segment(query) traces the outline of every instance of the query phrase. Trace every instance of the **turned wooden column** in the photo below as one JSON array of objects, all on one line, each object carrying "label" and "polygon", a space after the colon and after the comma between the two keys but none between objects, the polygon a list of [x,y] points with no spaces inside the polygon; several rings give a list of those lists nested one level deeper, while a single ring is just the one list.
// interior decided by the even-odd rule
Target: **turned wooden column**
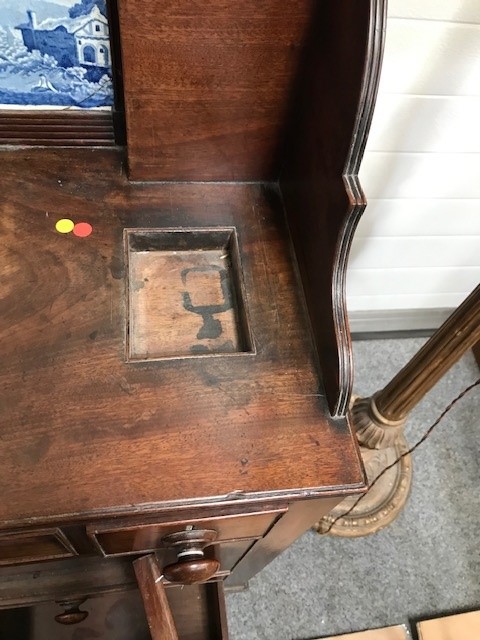
[{"label": "turned wooden column", "polygon": [[[367,398],[354,398],[351,408],[351,418],[358,440],[369,484],[389,465],[408,449],[403,430],[405,422],[410,412],[426,394],[464,353],[480,342],[480,284],[432,336],[417,353],[384,388]],[[367,535],[381,529],[394,520],[403,508],[408,496],[411,483],[412,469],[410,456],[406,455],[394,468],[388,470],[381,479],[350,514],[332,524],[340,515],[348,510],[356,498],[348,498],[316,524],[318,532],[351,537]]]},{"label": "turned wooden column", "polygon": [[376,397],[376,405],[378,410],[386,419],[396,421],[405,418],[425,395],[443,376],[460,357],[480,340],[480,284],[434,334],[419,351],[383,389]]}]

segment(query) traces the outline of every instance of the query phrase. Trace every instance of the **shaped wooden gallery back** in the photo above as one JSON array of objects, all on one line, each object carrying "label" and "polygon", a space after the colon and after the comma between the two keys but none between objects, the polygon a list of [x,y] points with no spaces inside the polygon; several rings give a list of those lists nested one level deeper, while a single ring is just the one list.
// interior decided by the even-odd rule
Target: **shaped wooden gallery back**
[{"label": "shaped wooden gallery back", "polygon": [[120,26],[124,71],[129,173],[132,180],[185,181],[275,181],[279,178],[331,412],[339,416],[346,412],[352,381],[351,351],[345,304],[345,276],[348,253],[353,232],[366,203],[357,175],[374,107],[383,48],[386,3],[382,0],[293,0],[287,5],[276,0],[246,1],[241,3],[176,1],[153,3],[148,0],[124,0],[120,5]]}]

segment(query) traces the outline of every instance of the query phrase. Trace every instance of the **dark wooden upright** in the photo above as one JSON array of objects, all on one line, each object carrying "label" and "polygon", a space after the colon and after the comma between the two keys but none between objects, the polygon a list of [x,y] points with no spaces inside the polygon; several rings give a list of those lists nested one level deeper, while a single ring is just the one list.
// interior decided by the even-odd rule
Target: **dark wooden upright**
[{"label": "dark wooden upright", "polygon": [[[66,618],[79,620],[78,601],[136,587],[133,563],[137,558],[137,575],[153,637],[226,638],[222,586],[239,587],[348,494],[364,490],[364,475],[346,414],[352,375],[344,283],[349,244],[365,201],[357,175],[375,99],[382,52],[384,0],[259,0],[239,3],[196,0],[120,0],[115,15],[119,104],[125,104],[127,147],[3,147],[0,155],[3,205],[0,220],[0,487],[0,608],[33,607],[52,601],[63,603]],[[55,224],[61,217],[91,223],[94,232],[86,238],[56,232]],[[198,602],[198,627],[184,615],[188,597]],[[155,590],[156,580],[162,581],[174,613],[176,632],[161,589]],[[206,583],[179,591],[174,584]],[[28,638],[38,637],[32,621]]]}]

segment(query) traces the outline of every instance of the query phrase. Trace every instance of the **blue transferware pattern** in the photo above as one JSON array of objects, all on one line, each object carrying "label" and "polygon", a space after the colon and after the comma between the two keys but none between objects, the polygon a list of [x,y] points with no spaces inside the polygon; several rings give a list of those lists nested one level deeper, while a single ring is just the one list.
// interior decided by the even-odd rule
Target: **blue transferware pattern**
[{"label": "blue transferware pattern", "polygon": [[0,0],[0,108],[109,108],[113,103],[113,93],[111,73],[111,52],[105,0]]}]

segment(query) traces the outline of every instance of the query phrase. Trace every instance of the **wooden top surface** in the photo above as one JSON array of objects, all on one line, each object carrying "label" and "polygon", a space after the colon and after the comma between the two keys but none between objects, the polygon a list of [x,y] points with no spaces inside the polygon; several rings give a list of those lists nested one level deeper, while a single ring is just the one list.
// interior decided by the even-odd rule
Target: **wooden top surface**
[{"label": "wooden top surface", "polygon": [[[356,449],[345,419],[327,419],[322,387],[314,366],[309,331],[291,261],[281,205],[274,189],[257,184],[181,184],[131,185],[125,180],[118,151],[110,150],[18,150],[0,154],[3,205],[0,220],[0,337],[2,348],[0,363],[0,520],[3,527],[65,519],[76,514],[102,514],[133,511],[141,505],[245,499],[317,495],[359,488],[363,482]],[[125,261],[124,228],[228,226],[237,228],[249,316],[257,354],[224,355],[144,363],[125,362]],[[93,234],[85,239],[55,232],[55,221],[64,217],[93,224]]]}]

